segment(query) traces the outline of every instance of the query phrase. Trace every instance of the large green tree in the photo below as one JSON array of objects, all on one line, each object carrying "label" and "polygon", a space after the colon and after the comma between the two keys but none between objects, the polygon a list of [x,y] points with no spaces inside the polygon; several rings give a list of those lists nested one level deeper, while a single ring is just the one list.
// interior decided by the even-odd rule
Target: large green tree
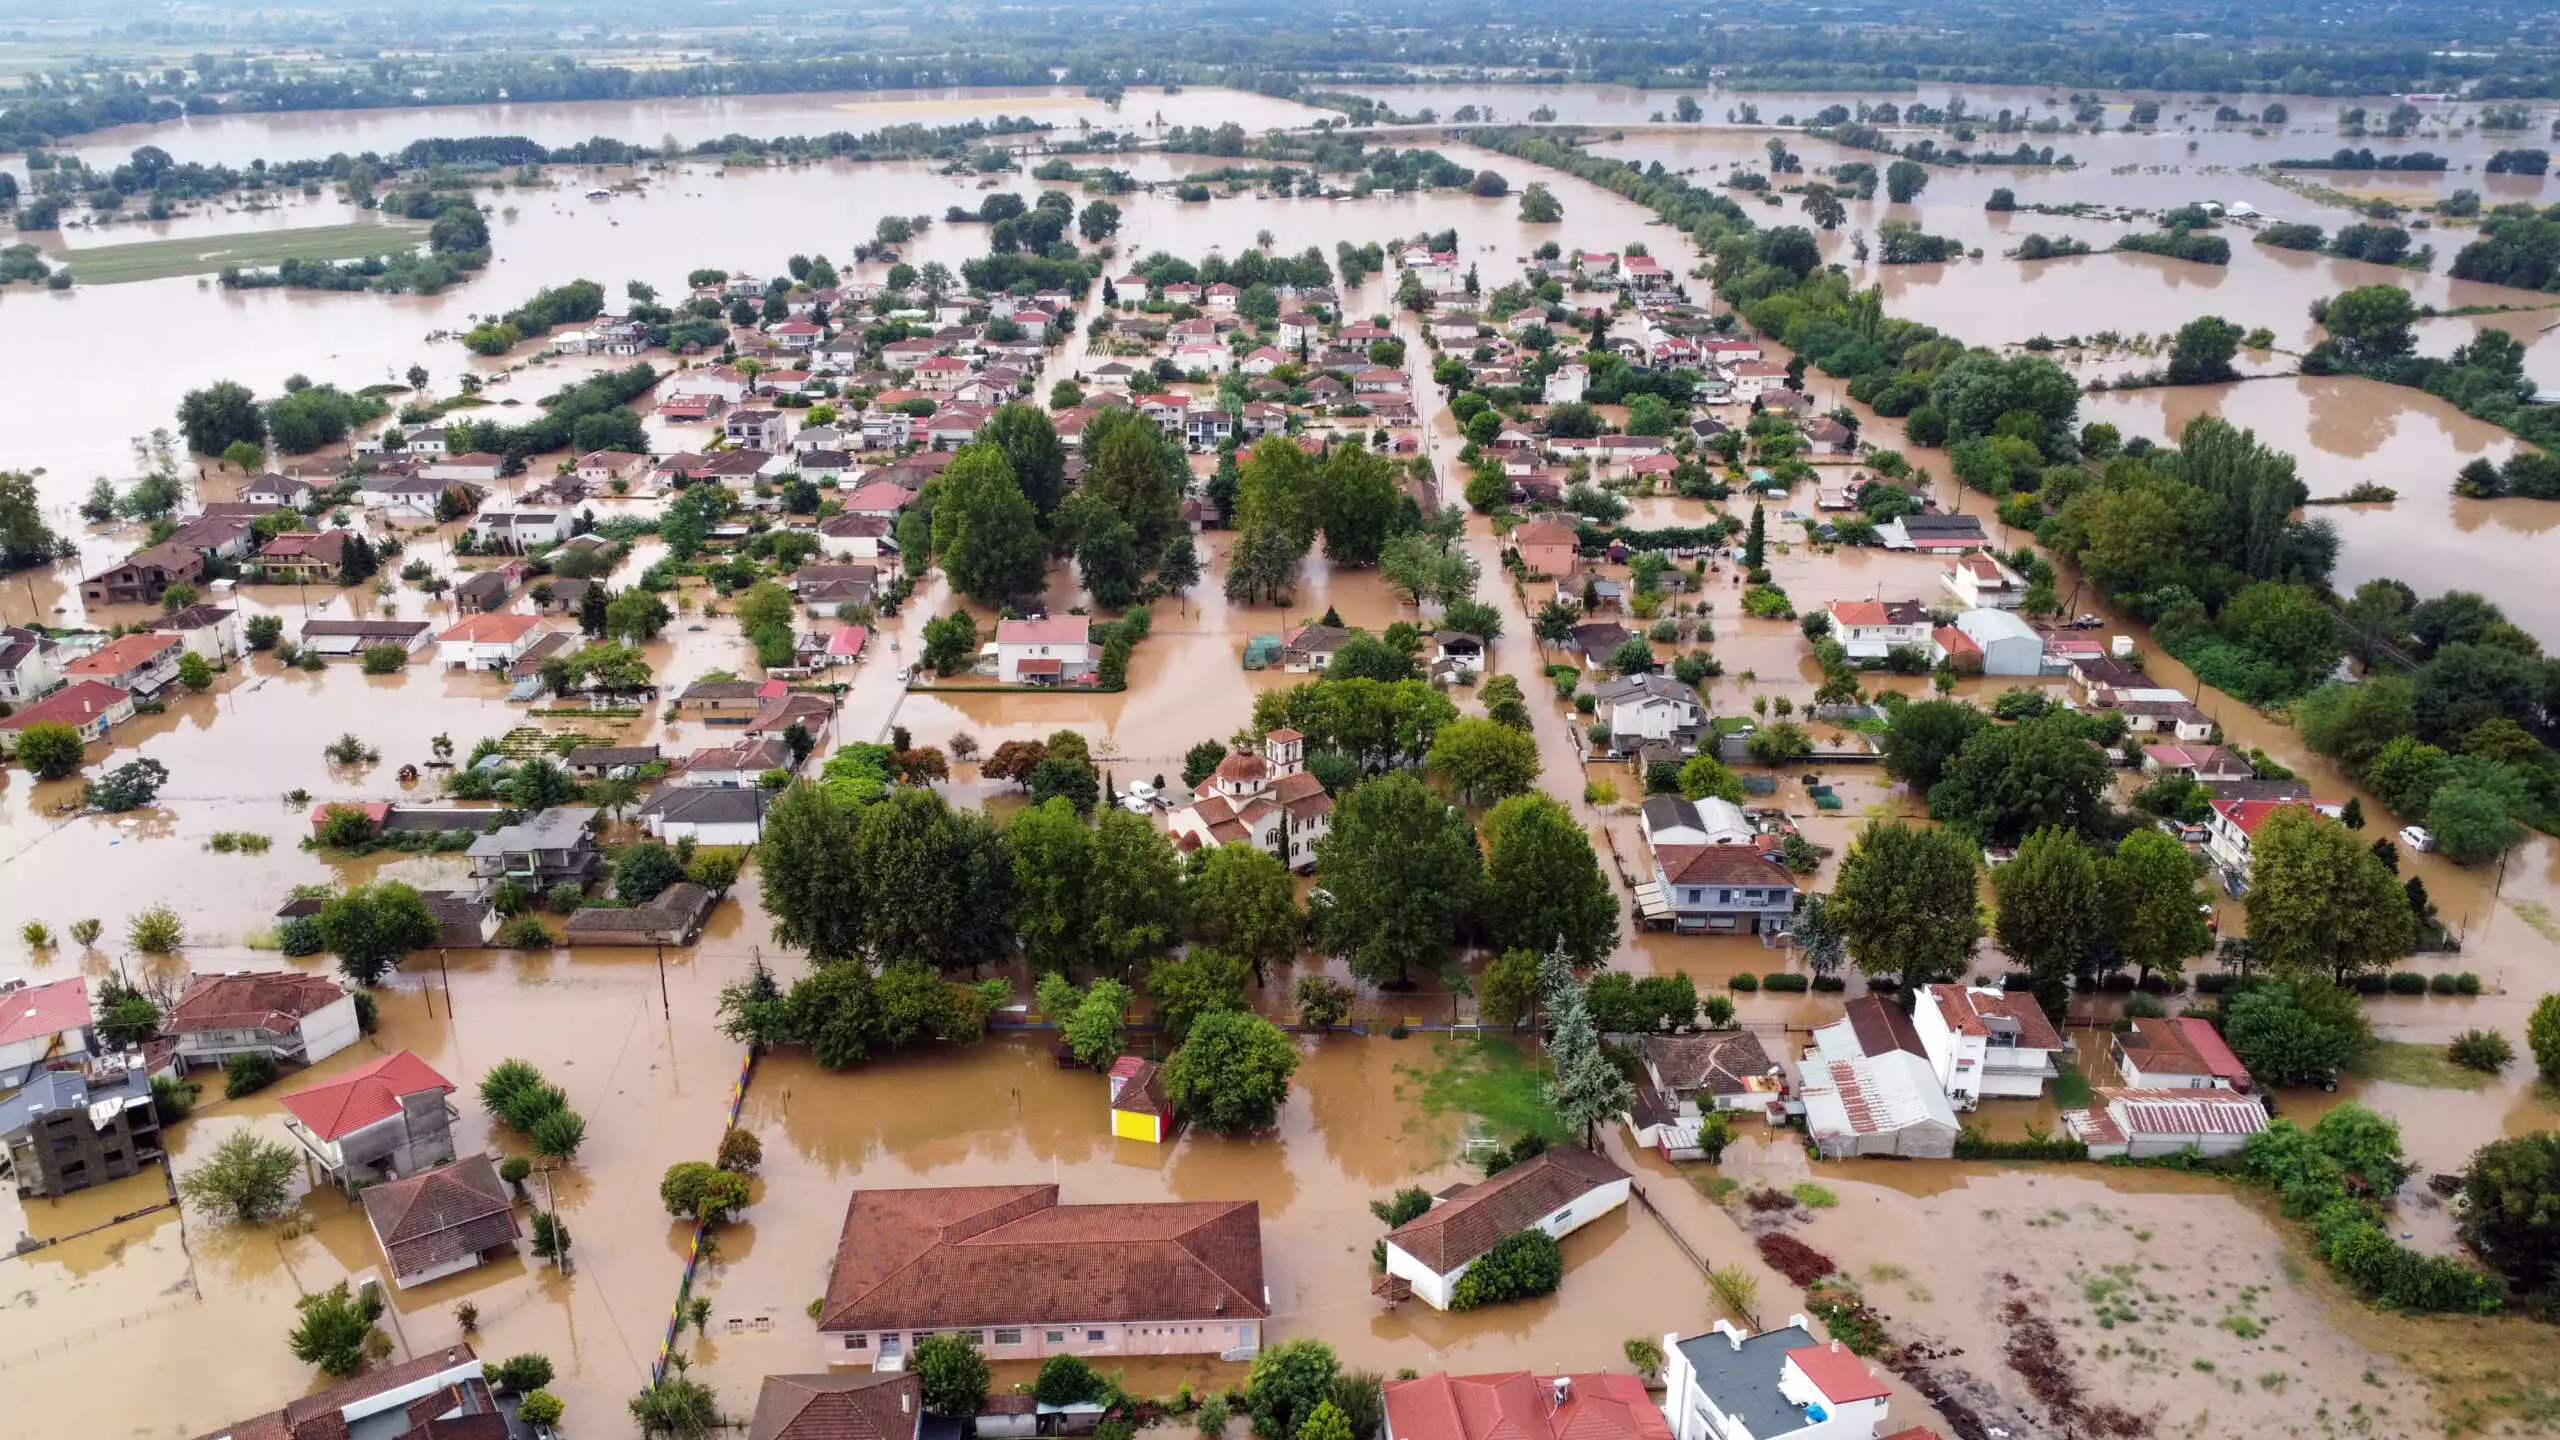
[{"label": "large green tree", "polygon": [[1883,765],[1887,774],[1924,796],[1935,786],[1968,740],[1991,725],[1991,718],[1972,705],[1955,700],[1931,700],[1909,703],[1896,711],[1882,741]]},{"label": "large green tree", "polygon": [[1249,532],[1266,526],[1285,538],[1295,554],[1304,555],[1324,521],[1326,502],[1323,479],[1313,458],[1290,437],[1274,435],[1257,440],[1239,467],[1238,496],[1235,519],[1238,530]]},{"label": "large green tree", "polygon": [[1067,494],[1065,450],[1048,415],[1037,406],[1016,401],[999,407],[988,418],[979,435],[979,440],[992,444],[1004,453],[1017,483],[1045,523]]},{"label": "large green tree", "polygon": [[1997,902],[1995,937],[2003,950],[2028,970],[2036,998],[2049,1017],[2060,1019],[2066,1010],[2073,976],[2083,963],[2105,917],[2097,862],[2076,832],[2046,827],[2028,836],[2009,863],[1991,871]]},{"label": "large green tree", "polygon": [[355,887],[324,902],[315,918],[324,944],[337,955],[341,973],[358,986],[372,987],[409,952],[437,944],[442,926],[416,889],[400,881],[379,881],[371,885]]},{"label": "large green tree", "polygon": [[2341,982],[2409,953],[2417,936],[2406,894],[2391,872],[2350,831],[2306,806],[2282,806],[2266,818],[2252,838],[2250,888],[2245,900],[2249,934],[2259,959],[2290,977],[2318,976]]},{"label": "large green tree", "polygon": [[942,972],[976,968],[997,958],[1005,947],[1004,919],[1011,876],[999,833],[980,811],[954,811],[936,791],[901,786],[863,813],[851,850],[859,896],[870,908],[868,938],[876,960],[916,959]]},{"label": "large green tree", "polygon": [[1477,913],[1496,949],[1548,949],[1561,944],[1572,964],[1581,968],[1602,962],[1616,946],[1619,936],[1619,907],[1616,895],[1599,865],[1587,831],[1560,802],[1541,792],[1504,799],[1486,816],[1482,829],[1484,876]]},{"label": "large green tree", "polygon": [[921,1384],[923,1408],[932,1414],[962,1421],[973,1420],[983,1407],[990,1381],[991,1369],[978,1347],[975,1331],[957,1331],[932,1334],[916,1342],[909,1363]]},{"label": "large green tree", "polygon": [[1363,567],[1376,564],[1397,516],[1402,497],[1395,484],[1392,462],[1359,444],[1337,445],[1323,464],[1316,480],[1318,514],[1327,556],[1336,565]]},{"label": "large green tree", "polygon": [[1341,1369],[1333,1349],[1318,1339],[1296,1338],[1263,1348],[1251,1363],[1244,1390],[1244,1404],[1251,1417],[1253,1434],[1260,1440],[1292,1440],[1318,1406],[1330,1400]]},{"label": "large green tree", "polygon": [[2162,830],[2143,828],[2128,835],[2099,869],[2105,893],[2107,923],[2119,956],[2144,977],[2156,972],[2178,979],[2186,960],[2211,948],[2214,939],[2206,921],[2210,904],[2197,879],[2195,862],[2184,845]]},{"label": "large green tree", "polygon": [[1176,457],[1168,455],[1160,432],[1151,421],[1114,408],[1102,414],[1130,418],[1089,424],[1079,443],[1088,462],[1082,481],[1082,492],[1116,512],[1136,531],[1139,553],[1151,562],[1180,526],[1180,504],[1189,476]]},{"label": "large green tree", "polygon": [[1425,761],[1431,776],[1448,784],[1462,803],[1484,804],[1523,794],[1533,785],[1541,767],[1534,737],[1488,719],[1466,717],[1440,727]]},{"label": "large green tree", "polygon": [[1085,958],[1091,946],[1091,886],[1094,857],[1094,834],[1065,798],[1053,798],[1018,812],[1007,828],[1013,885],[1013,926],[1035,971],[1064,971]]},{"label": "large green tree", "polygon": [[1038,590],[1045,576],[1047,547],[1040,532],[1038,514],[1021,489],[1002,450],[984,441],[965,446],[936,480],[932,506],[933,550],[956,590],[982,603],[995,605]]},{"label": "large green tree", "polygon": [[249,388],[227,379],[204,388],[187,392],[180,403],[177,419],[191,452],[202,455],[219,455],[233,442],[243,441],[263,445],[267,436],[265,417]]},{"label": "large green tree", "polygon": [[2493,1141],[2473,1154],[2463,1176],[2463,1234],[2480,1256],[2522,1288],[2551,1292],[2560,1282],[2560,1134],[2544,1132]]},{"label": "large green tree", "polygon": [[853,852],[862,809],[825,786],[802,781],[785,790],[769,809],[756,855],[760,897],[779,942],[805,950],[814,963],[849,960],[864,954],[867,936],[867,913]]},{"label": "large green tree", "polygon": [[1294,886],[1285,861],[1251,844],[1229,844],[1212,848],[1200,859],[1198,871],[1187,884],[1192,927],[1200,942],[1245,961],[1258,984],[1267,982],[1271,968],[1293,957],[1302,945],[1306,919],[1297,905]]},{"label": "large green tree", "polygon": [[1482,865],[1473,833],[1464,818],[1410,774],[1394,773],[1359,784],[1342,797],[1332,812],[1330,829],[1316,844],[1317,867],[1327,898],[1318,910],[1320,935],[1326,950],[1347,958],[1355,974],[1377,984],[1404,984],[1414,969],[1437,970],[1446,964],[1460,924],[1470,914],[1480,887]]},{"label": "large green tree", "polygon": [[1248,1011],[1229,1009],[1199,1015],[1181,1045],[1165,1063],[1163,1075],[1167,1096],[1181,1114],[1211,1130],[1226,1131],[1267,1128],[1275,1122],[1300,1058],[1292,1040],[1273,1023]]},{"label": "large green tree", "polygon": [[45,522],[42,504],[32,475],[19,471],[0,471],[0,570],[11,570],[47,563],[69,553],[62,538]]},{"label": "large green tree", "polygon": [[1097,822],[1090,887],[1091,947],[1096,961],[1124,975],[1135,975],[1145,963],[1174,944],[1183,913],[1180,858],[1168,837],[1145,818],[1113,807],[1102,812]]},{"label": "large green tree", "polygon": [[1828,907],[1858,967],[1869,975],[1898,975],[1906,985],[1943,982],[1965,975],[1975,942],[1982,936],[1977,899],[1977,850],[1966,838],[1945,830],[1916,828],[1899,822],[1873,821],[1862,831],[1842,864]]},{"label": "large green tree", "polygon": [[2015,725],[1986,728],[1967,739],[1928,796],[1930,815],[1988,845],[2014,845],[2034,829],[2058,826],[2087,834],[2099,830],[2111,778],[2106,757],[2086,740],[2079,716],[2066,712],[2053,712]]}]

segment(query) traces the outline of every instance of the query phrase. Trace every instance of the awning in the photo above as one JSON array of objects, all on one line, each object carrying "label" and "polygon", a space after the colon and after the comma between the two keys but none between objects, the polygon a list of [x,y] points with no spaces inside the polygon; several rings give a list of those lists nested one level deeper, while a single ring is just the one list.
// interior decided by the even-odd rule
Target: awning
[{"label": "awning", "polygon": [[1058,675],[1062,673],[1062,661],[1057,658],[1036,658],[1019,661],[1016,672],[1021,675]]},{"label": "awning", "polygon": [[1663,886],[1655,882],[1647,882],[1635,886],[1634,896],[1641,918],[1649,920],[1667,920],[1673,917],[1674,909]]}]

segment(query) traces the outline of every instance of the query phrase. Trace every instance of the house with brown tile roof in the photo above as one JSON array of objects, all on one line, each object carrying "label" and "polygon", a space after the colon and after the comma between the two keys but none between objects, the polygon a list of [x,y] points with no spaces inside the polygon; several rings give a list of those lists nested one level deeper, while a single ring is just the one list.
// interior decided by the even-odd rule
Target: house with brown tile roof
[{"label": "house with brown tile roof", "polygon": [[1470,1265],[1510,1234],[1535,1228],[1557,1239],[1626,1204],[1632,1178],[1607,1159],[1579,1146],[1562,1145],[1517,1163],[1484,1181],[1436,1196],[1432,1208],[1386,1236],[1386,1281],[1407,1281],[1412,1295],[1437,1309],[1448,1309],[1458,1282]]},{"label": "house with brown tile roof", "polygon": [[920,1379],[911,1373],[830,1373],[765,1376],[746,1440],[919,1440],[923,1412]]},{"label": "house with brown tile roof", "polygon": [[1508,1373],[1461,1376],[1437,1374],[1389,1382],[1384,1389],[1385,1440],[1673,1440],[1664,1416],[1637,1376],[1599,1373],[1542,1377],[1516,1370]]},{"label": "house with brown tile roof", "polygon": [[1654,883],[1637,888],[1640,918],[1653,924],[1667,923],[1683,933],[1770,933],[1784,930],[1793,914],[1797,893],[1796,876],[1755,844],[1665,844],[1654,845]]},{"label": "house with brown tile roof", "polygon": [[[391,1417],[388,1424],[366,1425],[364,1434],[394,1440],[419,1435],[423,1424],[496,1410],[479,1361],[470,1345],[457,1343],[403,1362],[373,1369],[321,1392],[291,1401],[279,1409],[237,1421],[201,1435],[197,1440],[347,1440],[360,1423]],[[448,1395],[454,1397],[448,1409],[420,1422],[410,1412],[422,1402]]]},{"label": "house with brown tile roof", "polygon": [[361,1196],[368,1222],[395,1285],[404,1288],[455,1274],[513,1253],[520,1230],[513,1214],[508,1190],[487,1154],[473,1155],[410,1177],[369,1186]]},{"label": "house with brown tile roof", "polygon": [[1971,1110],[1985,1097],[2040,1098],[2046,1081],[2055,1077],[2064,1042],[2031,994],[1960,984],[1930,984],[1916,995],[1911,1019],[1939,1082],[1956,1109]]},{"label": "house with brown tile roof", "polygon": [[1168,1139],[1175,1114],[1163,1087],[1159,1065],[1137,1056],[1120,1056],[1108,1070],[1112,1130],[1115,1137],[1161,1144]]},{"label": "house with brown tile roof", "polygon": [[321,976],[284,971],[242,972],[195,976],[171,1012],[163,1029],[176,1037],[180,1065],[221,1065],[235,1054],[260,1053],[285,1064],[313,1065],[356,1042],[360,1031],[353,997],[335,982]]},{"label": "house with brown tile roof", "polygon": [[2127,1086],[2139,1089],[2221,1089],[2247,1093],[2253,1084],[2249,1073],[2210,1022],[2200,1017],[2139,1017],[2131,1020],[2131,1029],[2114,1035],[2110,1054]]},{"label": "house with brown tile roof", "polygon": [[1243,1360],[1259,1350],[1268,1313],[1257,1203],[1250,1201],[1061,1205],[1056,1184],[859,1190],[852,1194],[818,1324],[831,1365],[903,1365],[910,1339],[923,1332],[974,1334],[991,1360],[1040,1359],[1052,1354],[1107,1355],[1208,1354]]},{"label": "house with brown tile roof", "polygon": [[1676,1104],[1682,1118],[1697,1119],[1708,1109],[1732,1111],[1764,1109],[1770,1098],[1784,1092],[1783,1072],[1770,1058],[1757,1035],[1744,1029],[1689,1035],[1645,1035],[1638,1042],[1638,1056],[1653,1089]]}]

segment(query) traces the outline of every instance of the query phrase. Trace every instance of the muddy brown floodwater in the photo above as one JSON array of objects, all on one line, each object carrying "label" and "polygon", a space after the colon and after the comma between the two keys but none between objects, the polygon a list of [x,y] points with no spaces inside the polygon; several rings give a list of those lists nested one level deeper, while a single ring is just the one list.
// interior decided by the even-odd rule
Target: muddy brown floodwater
[{"label": "muddy brown floodwater", "polygon": [[[1964,1396],[1990,1414],[2017,1411],[2025,1393],[1998,1361],[2000,1300],[2031,1295],[2102,1399],[2162,1405],[2160,1434],[2407,1434],[2516,1375],[2550,1385],[2506,1329],[2377,1318],[2339,1299],[2268,1215],[2214,1183],[2148,1172],[1808,1162],[1755,1127],[1718,1168],[1625,1155],[1653,1201],[1569,1236],[1560,1295],[1483,1315],[1381,1310],[1368,1294],[1369,1200],[1403,1184],[1444,1185],[1483,1126],[1438,1097],[1447,1040],[1304,1039],[1298,1083],[1274,1135],[1141,1146],[1109,1137],[1097,1076],[1056,1070],[1036,1045],[1008,1040],[831,1074],[792,1054],[767,1059],[744,1112],[768,1156],[755,1202],[708,1272],[712,1333],[682,1342],[734,1412],[766,1373],[818,1363],[806,1303],[820,1292],[849,1189],[1052,1177],[1076,1200],[1253,1197],[1263,1206],[1276,1336],[1319,1335],[1369,1369],[1616,1366],[1622,1339],[1712,1324],[1709,1292],[1664,1227],[1760,1280],[1762,1319],[1782,1320],[1801,1297],[1760,1264],[1711,1182],[1827,1184],[1842,1200],[1800,1223],[1909,1337],[1963,1352]],[[130,476],[127,435],[165,422],[183,391],[229,376],[270,394],[291,374],[364,385],[425,362],[439,394],[475,373],[503,416],[604,362],[474,358],[426,334],[459,329],[570,276],[667,286],[699,264],[769,273],[788,252],[847,254],[880,218],[978,201],[977,183],[906,164],[737,168],[686,162],[599,207],[577,199],[589,176],[493,193],[498,261],[436,298],[227,292],[189,279],[3,296],[14,416],[96,414],[95,375],[115,373],[119,409],[93,424],[7,424],[0,465],[44,468],[43,497],[83,556],[0,584],[0,617],[61,625],[135,623],[146,611],[82,609],[78,574],[137,545],[133,527],[84,527],[71,510],[93,475]],[[449,885],[462,871],[449,856],[333,862],[297,848],[313,800],[399,797],[398,766],[526,724],[685,751],[719,734],[650,709],[626,721],[527,718],[485,677],[287,671],[260,656],[92,749],[92,765],[148,755],[172,771],[159,805],[116,819],[55,816],[77,784],[0,778],[0,980],[293,964],[260,947],[289,886],[385,876]],[[708,1156],[742,1051],[713,1029],[716,990],[764,956],[789,980],[800,963],[772,943],[750,874],[689,953],[477,952],[415,959],[385,988],[381,1034],[318,1068],[323,1077],[406,1046],[462,1086],[463,1144],[515,1149],[470,1096],[478,1077],[511,1053],[535,1059],[590,1119],[586,1149],[545,1185],[577,1239],[572,1276],[519,1259],[396,1296],[390,1320],[404,1356],[455,1338],[454,1303],[478,1305],[484,1354],[548,1353],[580,1433],[613,1434],[658,1345],[685,1240],[654,1200],[666,1164]],[[52,1380],[147,1370],[163,1385],[14,1384],[11,1420],[31,1432],[104,1430],[177,1440],[314,1387],[281,1343],[298,1296],[377,1267],[361,1218],[333,1193],[303,1196],[288,1224],[242,1230],[165,1210],[83,1234],[160,1196],[153,1176],[53,1202],[0,1201],[0,1237],[70,1238],[0,1263],[0,1373]],[[2021,269],[1996,254],[2035,227],[2103,242],[2121,227],[1981,210],[1993,184],[2030,202],[2246,199],[2275,216],[2341,219],[2236,167],[2331,148],[2336,106],[2306,101],[2285,136],[2222,129],[2058,138],[2081,171],[1939,170],[1915,206],[1854,205],[1851,229],[1900,215],[1990,252],[1950,266],[1856,269],[1893,307],[1983,344],[2106,329],[2157,336],[2202,312],[2275,328],[2281,351],[2309,343],[2308,299],[2384,279],[2439,305],[2552,300],[2238,244],[2230,272],[2117,255]],[[2421,395],[2352,381],[2275,380],[2093,397],[2084,414],[2160,439],[2209,409],[2300,455],[2316,493],[2375,478],[2403,496],[2388,509],[2339,511],[2345,583],[2374,574],[2485,590],[2545,638],[2559,638],[2533,502],[2455,502],[2451,470],[2512,443]],[[908,728],[921,745],[1084,731],[1116,782],[1174,774],[1188,745],[1247,723],[1254,695],[1297,678],[1240,668],[1246,641],[1325,611],[1372,629],[1415,615],[1371,575],[1308,560],[1288,606],[1229,606],[1219,583],[1232,534],[1207,535],[1208,579],[1164,605],[1118,696],[908,692],[892,678],[953,599],[937,574],[882,632],[841,702],[837,743]],[[1303,107],[1216,91],[1130,98],[1116,116],[1070,92],[1031,91],[221,117],[92,137],[83,153],[109,158],[148,140],[187,160],[271,159],[465,132],[693,139],[1029,113],[1071,124],[1303,123]],[[1120,255],[1363,243],[1454,227],[1487,288],[1514,278],[1539,242],[1613,251],[1639,238],[1684,273],[1702,257],[1627,200],[1551,174],[1567,222],[1526,228],[1511,202],[1447,193],[1342,201],[1125,197]],[[2375,1003],[2384,1036],[2425,1048],[2475,1024],[2521,1037],[2531,998],[2560,984],[2560,846],[2538,836],[2493,876],[2411,856],[2490,993]],[[1529,682],[1545,787],[1590,827],[1625,901],[1643,854],[1629,806],[1640,779],[1577,755],[1528,626],[1536,595],[1506,598],[1492,666]],[[2440,1090],[2388,1069],[2327,1096],[2280,1096],[2297,1117],[2354,1097],[2399,1118],[2413,1159],[2445,1171],[2481,1142],[2560,1120],[2521,1077]],[[1708,577],[1716,713],[1809,701],[1819,676],[1793,623],[1744,619],[1726,573]],[[1810,547],[1783,511],[1811,512],[1812,486],[1770,506],[1773,570],[1806,609],[1831,597],[1934,598],[1940,566],[1915,556]],[[1860,825],[1922,808],[1870,767],[1831,768],[1842,809],[1818,812],[1793,772],[1773,797],[1831,857],[1809,884],[1823,889]],[[1803,964],[1752,940],[1639,933],[1629,923],[1614,966],[1725,981]],[[1396,108],[1553,104],[1565,119],[1637,125],[1666,95],[1591,88],[1397,91]],[[65,233],[64,248],[347,220],[334,198]],[[422,594],[261,586],[228,597],[251,614],[453,618]],[[1632,129],[1607,152],[1709,174],[1760,157],[1765,131]],[[734,622],[703,619],[698,588],[650,656],[665,684],[751,663]],[[300,1077],[254,1097],[209,1103],[171,1136],[181,1171],[243,1127],[279,1135],[277,1096]],[[2279,723],[2202,692],[2234,743],[2266,749],[2335,800],[2351,790]],[[1790,1049],[1832,996],[1742,995],[1742,1019]],[[1472,1016],[1474,1000],[1435,981],[1409,996],[1363,996],[1362,1015],[1435,1022]],[[183,960],[126,953],[125,917],[165,900],[189,925]],[[1457,504],[1456,429],[1426,371],[1416,389],[1444,504]],[[2537,312],[2431,323],[2431,351],[2496,323],[2560,360]],[[30,952],[13,937],[32,918],[61,933],[82,917],[104,922],[102,949]],[[1238,1367],[1149,1361],[1127,1372],[1135,1389],[1236,1380]],[[909,257],[957,266],[983,243],[973,227],[933,226]],[[1694,524],[1746,508],[1643,496],[1639,524]],[[1991,1106],[1975,1118],[1996,1135],[2053,1126],[2053,1103]],[[2078,1005],[2080,1070],[2100,1077],[2108,1000]],[[1491,524],[1471,515],[1465,540],[1492,593],[1508,590]],[[2451,1226],[2410,1193],[2398,1222],[2417,1245],[2448,1247]],[[409,555],[454,570],[450,527],[402,527]],[[1428,134],[1410,140],[1525,183],[1521,164]],[[963,768],[946,793],[1005,811],[1019,796]],[[350,730],[383,752],[378,765],[333,767],[321,747]],[[1156,180],[1216,162],[1146,154],[1114,162]],[[708,432],[650,419],[655,449],[699,449]],[[2060,351],[2084,375],[2119,374],[2139,356]],[[213,853],[215,831],[269,835],[264,855]],[[1340,963],[1306,956],[1256,999],[1277,1014],[1295,974]],[[2412,141],[2474,163],[2482,144],[2463,134]],[[1984,510],[1920,452],[1943,504]],[[216,346],[128,345],[133,333],[214,335]],[[1874,157],[1794,140],[1810,167]],[[1383,276],[1349,298],[1352,314],[1390,308]],[[2041,97],[1968,90],[1972,104],[2041,106]],[[1900,424],[1866,414],[1866,438],[1899,447]],[[1752,96],[1767,116],[1832,98]],[[197,498],[228,499],[240,477],[204,475]],[[1085,363],[1079,336],[1041,383]],[[2526,187],[2453,174],[2503,200]],[[1585,781],[1614,784],[1622,803],[1591,804]],[[1051,604],[1082,600],[1061,570]],[[1927,1414],[1897,1383],[1899,1415]]]}]

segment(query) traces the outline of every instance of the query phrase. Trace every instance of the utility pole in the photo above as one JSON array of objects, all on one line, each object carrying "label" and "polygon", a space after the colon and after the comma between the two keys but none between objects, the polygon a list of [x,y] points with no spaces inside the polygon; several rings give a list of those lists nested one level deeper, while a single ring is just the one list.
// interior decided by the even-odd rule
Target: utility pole
[{"label": "utility pole", "polygon": [[447,1009],[447,1017],[450,1022],[454,1015],[454,1008],[450,989],[449,966],[449,949],[439,948],[439,967]]},{"label": "utility pole", "polygon": [[664,960],[664,947],[662,943],[656,946],[656,959],[662,994],[662,1014],[671,1021],[671,1002],[669,995]]}]

